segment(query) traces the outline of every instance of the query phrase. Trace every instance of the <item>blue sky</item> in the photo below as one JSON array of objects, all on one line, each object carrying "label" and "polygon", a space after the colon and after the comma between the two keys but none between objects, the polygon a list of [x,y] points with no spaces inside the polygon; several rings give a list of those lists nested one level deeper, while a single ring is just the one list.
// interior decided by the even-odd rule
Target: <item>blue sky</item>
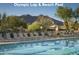
[{"label": "blue sky", "polygon": [[[44,6],[38,7],[40,6],[36,7],[26,7],[28,6],[24,7],[22,6],[20,7],[14,6],[14,4],[9,3],[11,4],[7,3],[9,4],[3,3],[1,4],[0,2],[0,13],[4,13],[4,12],[8,15],[20,15],[29,14],[34,16],[41,15],[47,15],[58,20],[62,20],[55,15],[55,14],[57,6]],[[73,9],[77,8],[78,6],[79,8],[79,4],[75,3],[69,3],[71,4],[65,3],[67,4],[63,4],[63,6],[72,8]]]}]

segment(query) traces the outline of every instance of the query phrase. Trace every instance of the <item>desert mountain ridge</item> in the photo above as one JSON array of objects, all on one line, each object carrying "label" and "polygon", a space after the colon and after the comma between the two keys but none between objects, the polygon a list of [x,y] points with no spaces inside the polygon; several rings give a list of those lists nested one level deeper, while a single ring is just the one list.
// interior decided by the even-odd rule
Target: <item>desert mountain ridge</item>
[{"label": "desert mountain ridge", "polygon": [[[32,16],[32,15],[21,15],[21,16],[17,16],[24,20],[23,21],[28,23],[32,23],[32,22],[37,21],[40,19],[41,20],[49,19],[52,20],[54,23],[58,25],[63,25],[63,22],[58,20],[57,20],[48,16],[45,16],[46,15]],[[40,18],[38,19],[38,18]]]}]

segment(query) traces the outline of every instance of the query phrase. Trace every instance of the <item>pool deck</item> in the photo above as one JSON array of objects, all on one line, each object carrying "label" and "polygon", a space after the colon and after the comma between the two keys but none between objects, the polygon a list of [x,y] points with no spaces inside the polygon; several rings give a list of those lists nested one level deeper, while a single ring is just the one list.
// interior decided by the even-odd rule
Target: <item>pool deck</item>
[{"label": "pool deck", "polygon": [[61,40],[74,40],[75,39],[76,40],[77,39],[78,41],[79,37],[28,37],[30,38],[26,38],[22,39],[23,38],[19,39],[4,39],[0,40],[0,45],[5,44],[12,44],[17,43],[30,42],[34,42],[41,41],[45,41],[54,40],[52,41]]}]

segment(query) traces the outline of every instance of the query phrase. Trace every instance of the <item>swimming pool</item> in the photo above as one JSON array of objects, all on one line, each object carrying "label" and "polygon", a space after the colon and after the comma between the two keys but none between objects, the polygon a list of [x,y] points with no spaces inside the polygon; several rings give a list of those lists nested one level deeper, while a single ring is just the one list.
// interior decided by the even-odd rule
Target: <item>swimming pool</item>
[{"label": "swimming pool", "polygon": [[79,42],[78,38],[73,39],[72,37],[73,40],[69,40],[68,38],[64,40],[48,40],[44,41],[46,40],[42,41],[37,41],[33,42],[35,41],[31,42],[26,42],[18,43],[8,44],[4,44],[0,45],[0,54],[3,55],[74,55],[74,54],[78,55],[79,53]]}]

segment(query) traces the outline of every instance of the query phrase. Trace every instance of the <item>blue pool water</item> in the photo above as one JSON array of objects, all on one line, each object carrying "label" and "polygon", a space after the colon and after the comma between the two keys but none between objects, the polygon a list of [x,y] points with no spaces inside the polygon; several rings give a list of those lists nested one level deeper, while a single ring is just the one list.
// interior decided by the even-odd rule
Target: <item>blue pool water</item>
[{"label": "blue pool water", "polygon": [[71,38],[74,40],[67,40],[69,39],[63,40],[54,40],[40,41],[30,42],[18,43],[10,44],[6,44],[0,45],[0,54],[3,55],[76,55],[74,54],[78,55],[79,53],[79,40],[77,40],[78,38],[75,39]]}]

